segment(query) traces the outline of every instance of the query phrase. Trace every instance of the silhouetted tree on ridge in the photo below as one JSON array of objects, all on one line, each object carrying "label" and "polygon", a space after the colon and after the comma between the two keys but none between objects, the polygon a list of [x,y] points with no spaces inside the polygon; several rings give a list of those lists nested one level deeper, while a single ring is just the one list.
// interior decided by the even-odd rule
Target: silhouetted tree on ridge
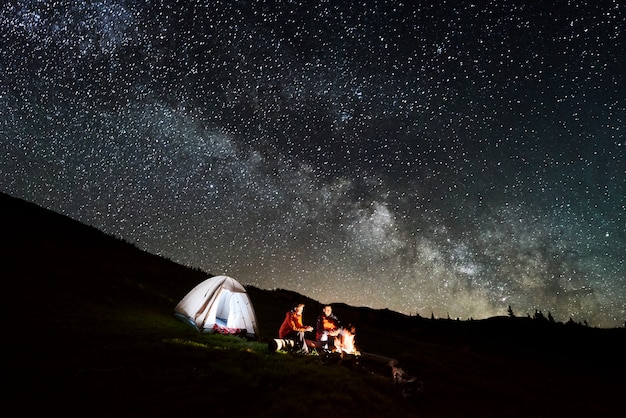
[{"label": "silhouetted tree on ridge", "polygon": [[515,315],[513,310],[511,306],[512,305],[509,305],[507,310],[508,314],[509,317],[511,318],[515,318]]},{"label": "silhouetted tree on ridge", "polygon": [[546,321],[546,317],[544,315],[541,310],[535,310],[534,319],[538,321]]}]

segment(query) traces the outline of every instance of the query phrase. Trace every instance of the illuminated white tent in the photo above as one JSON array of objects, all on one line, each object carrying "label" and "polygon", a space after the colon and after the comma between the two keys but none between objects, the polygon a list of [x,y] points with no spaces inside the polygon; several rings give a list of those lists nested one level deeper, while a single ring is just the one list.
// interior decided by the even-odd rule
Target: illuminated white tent
[{"label": "illuminated white tent", "polygon": [[258,333],[256,316],[252,304],[244,287],[236,280],[227,276],[215,276],[204,281],[192,289],[175,307],[174,314],[200,331],[205,332],[214,332],[238,334],[244,334],[249,337],[256,337]]}]

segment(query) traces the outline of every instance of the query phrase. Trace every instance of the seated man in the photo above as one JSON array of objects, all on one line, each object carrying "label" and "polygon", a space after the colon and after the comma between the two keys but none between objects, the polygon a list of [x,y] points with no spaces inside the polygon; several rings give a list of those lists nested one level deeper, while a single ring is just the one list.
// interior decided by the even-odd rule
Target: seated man
[{"label": "seated man", "polygon": [[316,339],[317,345],[321,350],[330,351],[334,351],[335,347],[334,339],[339,334],[340,324],[339,320],[335,314],[333,314],[331,305],[325,305],[322,310],[322,312],[318,317],[316,323]]},{"label": "seated man", "polygon": [[305,337],[305,332],[313,331],[313,326],[303,326],[302,317],[304,308],[304,304],[298,304],[294,309],[290,310],[286,315],[284,320],[279,330],[279,339],[290,339],[294,341],[294,346],[297,350],[301,350],[303,352],[308,353],[308,348]]}]

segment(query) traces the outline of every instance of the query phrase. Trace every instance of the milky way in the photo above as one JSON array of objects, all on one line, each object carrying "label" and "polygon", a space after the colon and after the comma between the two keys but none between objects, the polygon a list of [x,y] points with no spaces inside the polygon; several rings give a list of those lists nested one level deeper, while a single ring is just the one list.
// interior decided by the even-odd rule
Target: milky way
[{"label": "milky way", "polygon": [[509,305],[518,316],[549,312],[558,321],[574,320],[602,327],[623,326],[626,316],[626,145],[624,5],[621,1],[283,1],[105,0],[92,2],[4,0],[0,12],[0,190],[64,214],[175,261],[214,274],[228,274],[248,285],[294,290],[321,301],[392,309],[405,314],[466,319],[506,314]]}]

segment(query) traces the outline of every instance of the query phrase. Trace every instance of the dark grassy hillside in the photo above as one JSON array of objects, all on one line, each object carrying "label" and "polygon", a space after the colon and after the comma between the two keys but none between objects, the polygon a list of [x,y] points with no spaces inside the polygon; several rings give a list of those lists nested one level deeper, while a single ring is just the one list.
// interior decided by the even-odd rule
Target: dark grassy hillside
[{"label": "dark grassy hillside", "polygon": [[334,310],[346,322],[356,322],[358,339],[365,352],[398,359],[402,367],[423,380],[425,391],[419,397],[404,399],[391,381],[389,370],[383,363],[366,363],[367,369],[321,364],[319,358],[267,353],[266,339],[274,337],[286,310],[299,300],[306,303],[305,319],[312,324],[321,304],[290,291],[248,288],[260,325],[261,341],[247,341],[234,337],[199,334],[172,316],[175,303],[208,275],[145,252],[94,229],[28,203],[0,193],[0,228],[2,236],[0,275],[3,279],[7,324],[4,335],[5,409],[18,408],[18,417],[46,413],[85,417],[175,416],[189,412],[217,416],[307,416],[336,415],[366,417],[395,416],[454,417],[625,417],[622,399],[626,389],[621,373],[625,368],[626,337],[624,329],[604,330],[569,324],[556,324],[520,318],[493,318],[481,321],[432,320],[401,315],[394,312],[336,304]]},{"label": "dark grassy hillside", "polygon": [[[67,218],[6,195],[0,195],[3,240],[0,273],[12,296],[4,302],[9,319],[5,334],[6,357],[3,366],[3,375],[9,384],[5,391],[7,409],[18,408],[20,417],[48,413],[82,417],[139,416],[149,417],[172,416],[188,412],[224,416],[277,416],[287,411],[300,416],[317,415],[319,411],[348,413],[362,410],[361,416],[380,416],[391,409],[405,415],[413,409],[410,403],[395,403],[397,392],[388,378],[342,367],[321,367],[318,357],[297,357],[268,353],[267,343],[217,335],[199,334],[173,317],[173,307],[194,285],[207,278],[206,274],[141,251],[131,245]],[[259,313],[266,311],[263,300],[259,300]]]}]

